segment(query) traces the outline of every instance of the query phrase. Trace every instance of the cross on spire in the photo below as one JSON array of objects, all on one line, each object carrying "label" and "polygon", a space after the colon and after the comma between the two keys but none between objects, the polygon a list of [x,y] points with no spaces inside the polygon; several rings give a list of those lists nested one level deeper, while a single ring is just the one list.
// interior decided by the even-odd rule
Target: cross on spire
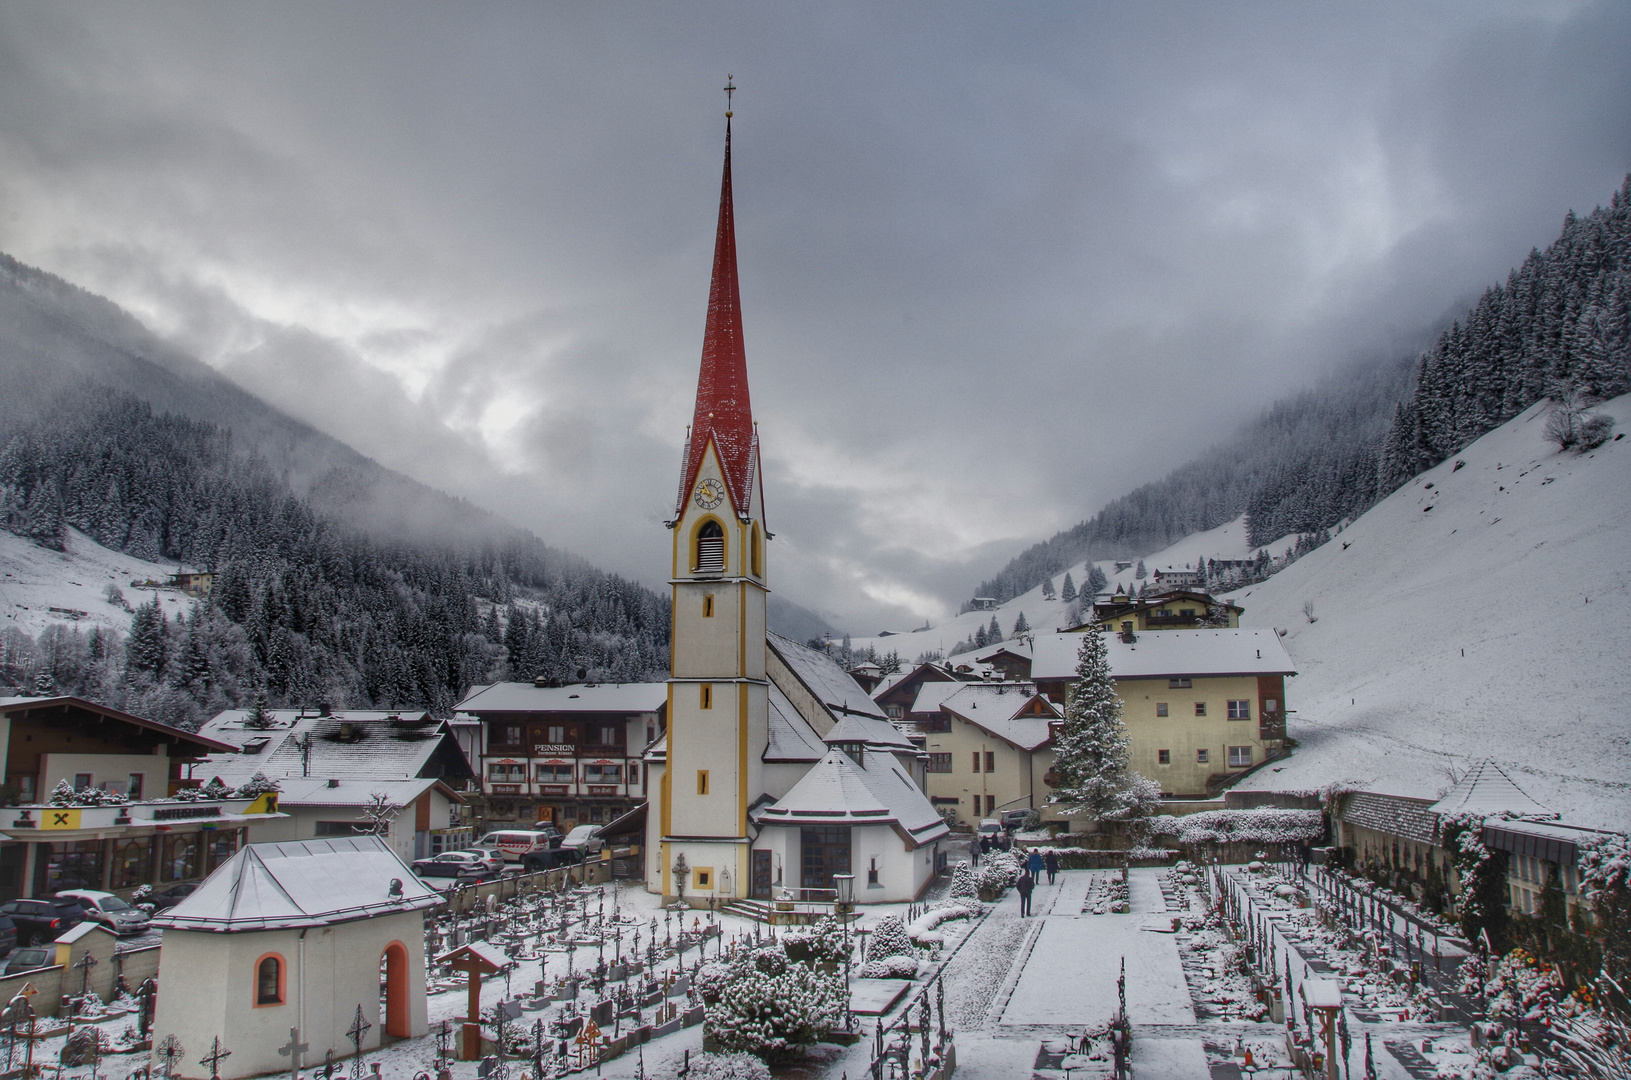
[{"label": "cross on spire", "polygon": [[734,76],[727,74],[727,86],[723,89],[727,96],[727,106],[726,117],[728,121],[733,115],[731,107],[731,100],[735,89],[733,80]]}]

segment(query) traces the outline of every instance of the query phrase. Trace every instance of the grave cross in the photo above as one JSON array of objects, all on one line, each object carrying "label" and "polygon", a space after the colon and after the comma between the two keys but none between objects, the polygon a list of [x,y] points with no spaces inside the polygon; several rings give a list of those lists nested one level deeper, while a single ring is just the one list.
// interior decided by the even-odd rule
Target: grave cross
[{"label": "grave cross", "polygon": [[88,983],[91,969],[99,964],[98,960],[88,949],[72,966],[82,972],[82,979],[81,996],[85,995],[88,991]]},{"label": "grave cross", "polygon": [[280,1056],[289,1056],[291,1065],[291,1080],[299,1080],[301,1054],[309,1049],[309,1044],[300,1041],[298,1027],[292,1027],[289,1032],[290,1038],[287,1044],[277,1049]]},{"label": "grave cross", "polygon": [[198,1060],[200,1065],[209,1065],[211,1072],[211,1080],[219,1080],[219,1063],[226,1057],[231,1055],[231,1051],[222,1049],[219,1036],[215,1036],[213,1040],[211,1052]]},{"label": "grave cross", "polygon": [[359,1002],[356,1009],[353,1025],[346,1031],[346,1035],[350,1038],[354,1046],[354,1057],[351,1070],[352,1080],[361,1080],[363,1063],[361,1053],[362,1043],[368,1031],[372,1028],[373,1024],[365,1020],[362,1007]]},{"label": "grave cross", "polygon": [[163,1060],[165,1076],[174,1077],[176,1061],[184,1055],[185,1051],[183,1046],[174,1034],[169,1034],[159,1043],[156,1053]]}]

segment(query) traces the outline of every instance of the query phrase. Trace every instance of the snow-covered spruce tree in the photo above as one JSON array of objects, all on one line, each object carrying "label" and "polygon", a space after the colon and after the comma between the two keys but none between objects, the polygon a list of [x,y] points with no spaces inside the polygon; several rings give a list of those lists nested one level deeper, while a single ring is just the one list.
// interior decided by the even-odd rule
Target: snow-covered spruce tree
[{"label": "snow-covered spruce tree", "polygon": [[1091,564],[1087,581],[1084,587],[1090,600],[1094,598],[1108,588],[1108,579],[1100,567],[1096,564]]},{"label": "snow-covered spruce tree", "polygon": [[1062,587],[1058,597],[1065,602],[1069,603],[1075,601],[1077,597],[1077,590],[1071,574],[1068,570],[1064,577]]},{"label": "snow-covered spruce tree", "polygon": [[868,941],[866,953],[866,961],[874,961],[897,955],[915,956],[914,948],[907,934],[902,920],[897,915],[888,915],[879,921]]},{"label": "snow-covered spruce tree", "polygon": [[246,716],[243,724],[247,728],[262,730],[270,728],[274,721],[273,717],[268,707],[268,698],[264,687],[258,687],[253,703]]},{"label": "snow-covered spruce tree", "polygon": [[1021,611],[1018,616],[1014,625],[1012,637],[1016,639],[1029,632],[1031,628],[1023,611]]},{"label": "snow-covered spruce tree", "polygon": [[1119,820],[1150,809],[1152,783],[1128,769],[1129,737],[1121,717],[1121,704],[1109,671],[1107,651],[1101,632],[1090,631],[1081,635],[1077,672],[1058,737],[1054,770],[1056,779],[1050,802],[1064,806],[1064,814],[1089,814],[1096,820]]},{"label": "snow-covered spruce tree", "polygon": [[948,896],[953,899],[976,899],[978,894],[973,870],[969,863],[965,861],[957,864],[953,871],[951,883]]},{"label": "snow-covered spruce tree", "polygon": [[995,614],[993,614],[987,630],[987,644],[996,644],[1004,640],[1003,633],[999,623]]},{"label": "snow-covered spruce tree", "polygon": [[1135,570],[1135,578],[1139,580],[1143,580],[1149,575],[1144,561],[1141,558],[1137,563]]},{"label": "snow-covered spruce tree", "polygon": [[1042,587],[1042,597],[1046,600],[1055,600],[1057,595],[1051,577],[1043,578]]}]

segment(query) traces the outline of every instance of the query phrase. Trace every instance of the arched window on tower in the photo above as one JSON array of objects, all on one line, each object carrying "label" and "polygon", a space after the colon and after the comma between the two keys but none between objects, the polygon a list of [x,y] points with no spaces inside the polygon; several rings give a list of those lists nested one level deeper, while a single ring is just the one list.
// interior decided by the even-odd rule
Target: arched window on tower
[{"label": "arched window on tower", "polygon": [[695,570],[699,573],[723,573],[725,560],[724,549],[725,540],[722,527],[716,520],[709,520],[702,525],[697,534],[695,560]]},{"label": "arched window on tower", "polygon": [[759,526],[756,522],[751,529],[750,566],[752,575],[756,577],[763,577],[762,534]]}]

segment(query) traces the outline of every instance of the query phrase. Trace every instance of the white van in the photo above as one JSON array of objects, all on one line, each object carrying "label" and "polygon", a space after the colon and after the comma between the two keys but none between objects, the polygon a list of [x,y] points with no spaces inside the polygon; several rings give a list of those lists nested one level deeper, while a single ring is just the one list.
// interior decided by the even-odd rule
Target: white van
[{"label": "white van", "polygon": [[507,862],[518,863],[524,855],[550,850],[557,837],[547,832],[522,830],[489,831],[473,848],[489,851],[501,857]]}]

